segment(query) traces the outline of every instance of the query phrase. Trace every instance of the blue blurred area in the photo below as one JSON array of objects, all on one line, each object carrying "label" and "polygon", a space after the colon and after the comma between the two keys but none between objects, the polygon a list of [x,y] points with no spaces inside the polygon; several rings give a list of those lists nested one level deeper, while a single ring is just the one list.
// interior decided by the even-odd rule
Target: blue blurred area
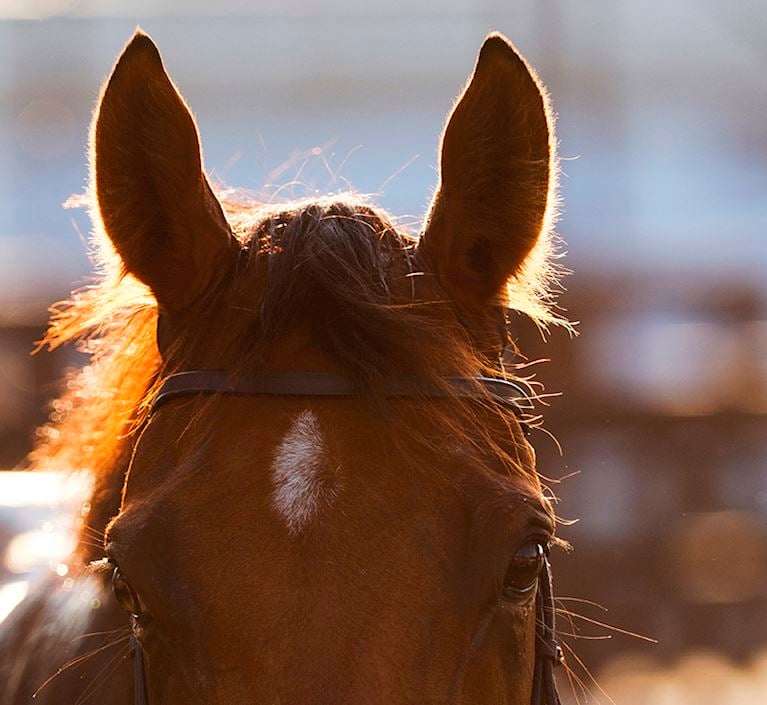
[{"label": "blue blurred area", "polygon": [[[549,86],[557,112],[566,209],[560,228],[569,243],[570,262],[581,274],[626,271],[648,276],[737,277],[764,287],[767,257],[764,239],[767,220],[767,147],[765,51],[755,27],[767,19],[765,5],[743,1],[730,4],[726,12],[714,2],[577,4],[566,1],[541,3],[416,4],[407,15],[400,5],[358,5],[350,16],[337,7],[321,14],[306,2],[254,9],[241,3],[144,4],[145,16],[129,16],[143,7],[134,3],[57,3],[69,12],[43,21],[9,20],[0,23],[0,296],[38,314],[52,295],[60,295],[88,270],[83,245],[74,225],[87,234],[87,217],[59,207],[68,196],[81,190],[86,180],[85,146],[91,106],[116,54],[139,21],[161,46],[168,69],[199,117],[208,169],[229,185],[259,190],[269,181],[279,185],[299,177],[303,189],[336,190],[348,181],[361,192],[380,193],[381,204],[418,222],[434,185],[437,138],[445,114],[471,67],[483,35],[494,28],[503,31],[516,42]],[[303,157],[317,146],[323,157]]]}]

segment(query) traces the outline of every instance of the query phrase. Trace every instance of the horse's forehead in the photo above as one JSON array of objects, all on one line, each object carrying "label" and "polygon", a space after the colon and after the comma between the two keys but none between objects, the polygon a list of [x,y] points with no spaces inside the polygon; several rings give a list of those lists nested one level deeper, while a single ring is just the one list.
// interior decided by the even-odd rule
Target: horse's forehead
[{"label": "horse's forehead", "polygon": [[[359,519],[358,512],[364,506],[365,521],[391,521],[391,508],[407,506],[409,516],[419,515],[423,521],[440,523],[457,503],[471,513],[473,508],[508,504],[513,508],[518,494],[538,494],[531,459],[521,464],[530,472],[509,475],[491,452],[478,455],[471,439],[450,436],[410,443],[408,431],[415,437],[421,429],[396,423],[387,432],[387,423],[371,424],[372,418],[352,401],[318,400],[303,403],[285,400],[262,400],[266,406],[253,409],[253,398],[229,397],[218,400],[216,429],[199,434],[184,432],[189,422],[188,413],[165,415],[150,437],[141,441],[149,452],[140,454],[127,488],[127,522],[143,525],[149,515],[167,528],[170,522],[179,527],[188,527],[188,517],[202,512],[235,531],[257,506],[259,519],[251,528],[278,542],[291,541],[303,536],[325,541]],[[209,546],[227,533],[198,534],[199,540]],[[167,444],[168,436],[178,436],[180,443]]]},{"label": "horse's forehead", "polygon": [[297,535],[307,528],[321,511],[331,506],[339,491],[341,480],[341,467],[334,461],[318,417],[313,411],[305,410],[295,416],[275,449],[271,466],[271,478],[273,485],[271,504],[291,535]]}]

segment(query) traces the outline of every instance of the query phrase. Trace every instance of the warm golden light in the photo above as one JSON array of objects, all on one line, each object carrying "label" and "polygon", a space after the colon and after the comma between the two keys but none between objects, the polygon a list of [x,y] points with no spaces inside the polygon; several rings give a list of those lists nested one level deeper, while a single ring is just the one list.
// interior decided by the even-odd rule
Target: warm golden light
[{"label": "warm golden light", "polygon": [[6,584],[0,587],[0,622],[2,622],[5,618],[24,598],[27,594],[29,585],[27,581],[15,581]]},{"label": "warm golden light", "polygon": [[[689,652],[678,661],[668,664],[637,656],[627,655],[614,659],[598,676],[599,684],[616,704],[627,705],[763,705],[767,684],[767,651],[762,652],[746,664],[736,664],[721,655],[705,651]],[[606,705],[611,701],[602,695],[588,701]]]},{"label": "warm golden light", "polygon": [[757,517],[746,512],[720,511],[692,514],[685,517],[678,523],[671,547],[677,583],[684,596],[691,601],[702,603],[738,603],[761,597],[767,584],[767,546],[762,521]]}]

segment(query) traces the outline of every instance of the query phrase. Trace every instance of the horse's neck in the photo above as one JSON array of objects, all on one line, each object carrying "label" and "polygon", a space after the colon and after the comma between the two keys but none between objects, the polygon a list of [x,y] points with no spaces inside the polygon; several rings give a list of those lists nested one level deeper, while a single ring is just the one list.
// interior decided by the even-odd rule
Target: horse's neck
[{"label": "horse's neck", "polygon": [[129,627],[125,614],[115,602],[102,576],[84,574],[71,584],[52,574],[33,586],[32,591],[4,622],[0,631],[0,688],[4,705],[27,705],[35,692],[43,686],[34,702],[38,705],[58,705],[87,699],[105,705],[127,705],[129,701],[131,671],[127,638]]}]

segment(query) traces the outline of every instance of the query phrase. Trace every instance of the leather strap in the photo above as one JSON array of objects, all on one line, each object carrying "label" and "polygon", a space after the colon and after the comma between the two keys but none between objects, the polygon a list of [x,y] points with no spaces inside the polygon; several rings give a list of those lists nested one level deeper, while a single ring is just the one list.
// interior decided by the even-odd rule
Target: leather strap
[{"label": "leather strap", "polygon": [[[226,371],[201,370],[176,373],[169,376],[163,381],[152,405],[150,414],[154,413],[165,403],[180,396],[199,394],[221,394],[243,396],[263,395],[282,396],[355,397],[360,393],[351,380],[343,376],[323,373],[274,373],[245,377],[235,377]],[[530,391],[520,383],[492,377],[445,377],[446,387],[426,385],[415,380],[399,379],[386,381],[380,391],[385,397],[420,398],[443,398],[456,397],[464,399],[481,398],[485,391],[497,400],[511,403],[522,411],[530,412],[534,410]]]},{"label": "leather strap", "polygon": [[149,705],[145,667],[145,661],[143,648],[140,641],[133,635],[130,640],[130,648],[133,665],[133,678],[134,700],[135,705]]},{"label": "leather strap", "polygon": [[564,661],[563,652],[556,639],[555,624],[555,609],[553,593],[551,569],[547,556],[544,561],[544,568],[539,578],[538,592],[536,606],[536,653],[531,701],[531,705],[561,705],[553,669]]}]

